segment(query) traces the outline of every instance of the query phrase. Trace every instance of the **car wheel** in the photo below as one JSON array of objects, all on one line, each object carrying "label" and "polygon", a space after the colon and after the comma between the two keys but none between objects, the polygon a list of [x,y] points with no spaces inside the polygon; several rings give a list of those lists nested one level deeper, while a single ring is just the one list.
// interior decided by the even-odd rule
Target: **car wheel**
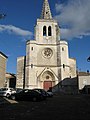
[{"label": "car wheel", "polygon": [[33,97],[33,102],[36,102],[37,100],[37,98],[35,97]]},{"label": "car wheel", "polygon": [[11,97],[12,100],[15,100],[15,96],[13,94]]},{"label": "car wheel", "polygon": [[10,94],[9,93],[5,96],[8,98],[9,98]]}]

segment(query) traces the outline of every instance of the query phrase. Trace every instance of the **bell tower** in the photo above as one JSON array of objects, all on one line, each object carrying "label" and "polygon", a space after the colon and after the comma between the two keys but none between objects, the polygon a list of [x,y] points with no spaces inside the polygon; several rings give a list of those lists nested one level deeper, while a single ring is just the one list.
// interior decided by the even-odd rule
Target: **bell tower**
[{"label": "bell tower", "polygon": [[57,44],[58,40],[60,40],[59,36],[60,38],[60,30],[56,20],[53,19],[52,16],[48,0],[44,0],[42,10],[40,19],[37,19],[37,22],[35,28],[35,38],[38,43],[45,44]]},{"label": "bell tower", "polygon": [[[75,72],[74,66],[75,62],[72,60],[68,58],[68,45],[66,41],[64,41],[60,40],[60,29],[58,24],[56,20],[53,19],[50,8],[48,0],[43,0],[43,5],[41,15],[42,16],[38,19],[37,19],[35,27],[35,34],[34,32],[35,39],[33,40],[28,40],[26,44],[26,54],[25,79],[25,88],[42,88],[47,90],[52,87],[56,85],[62,80],[65,78],[76,75]],[[72,70],[71,72],[69,71]],[[72,72],[73,70],[74,72]]]}]

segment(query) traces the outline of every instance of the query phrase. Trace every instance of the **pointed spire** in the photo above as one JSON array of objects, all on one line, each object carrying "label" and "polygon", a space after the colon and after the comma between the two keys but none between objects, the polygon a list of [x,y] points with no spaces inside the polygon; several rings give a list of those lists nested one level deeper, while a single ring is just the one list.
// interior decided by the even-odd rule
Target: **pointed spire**
[{"label": "pointed spire", "polygon": [[43,5],[41,16],[41,19],[52,19],[52,17],[49,4],[48,1],[49,0],[44,0]]}]

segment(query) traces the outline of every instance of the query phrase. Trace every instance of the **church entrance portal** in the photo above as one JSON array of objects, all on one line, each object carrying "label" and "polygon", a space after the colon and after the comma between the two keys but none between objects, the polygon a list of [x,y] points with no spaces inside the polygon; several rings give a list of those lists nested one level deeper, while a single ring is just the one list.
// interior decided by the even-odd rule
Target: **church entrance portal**
[{"label": "church entrance portal", "polygon": [[49,90],[49,88],[52,88],[52,81],[44,81],[44,88],[45,90]]},{"label": "church entrance portal", "polygon": [[55,78],[52,72],[48,71],[45,71],[42,76],[43,82],[43,87],[45,90],[49,90],[49,88],[52,88],[55,84]]}]

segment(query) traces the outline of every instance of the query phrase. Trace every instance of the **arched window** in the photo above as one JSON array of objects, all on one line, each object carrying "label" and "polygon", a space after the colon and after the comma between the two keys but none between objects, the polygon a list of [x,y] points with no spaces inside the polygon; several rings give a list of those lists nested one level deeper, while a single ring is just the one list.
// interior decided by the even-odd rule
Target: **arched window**
[{"label": "arched window", "polygon": [[48,29],[48,36],[51,36],[52,35],[51,30],[51,26],[49,26]]},{"label": "arched window", "polygon": [[46,26],[44,26],[43,29],[43,36],[46,36]]},{"label": "arched window", "polygon": [[33,51],[33,47],[31,47],[32,52]]}]

